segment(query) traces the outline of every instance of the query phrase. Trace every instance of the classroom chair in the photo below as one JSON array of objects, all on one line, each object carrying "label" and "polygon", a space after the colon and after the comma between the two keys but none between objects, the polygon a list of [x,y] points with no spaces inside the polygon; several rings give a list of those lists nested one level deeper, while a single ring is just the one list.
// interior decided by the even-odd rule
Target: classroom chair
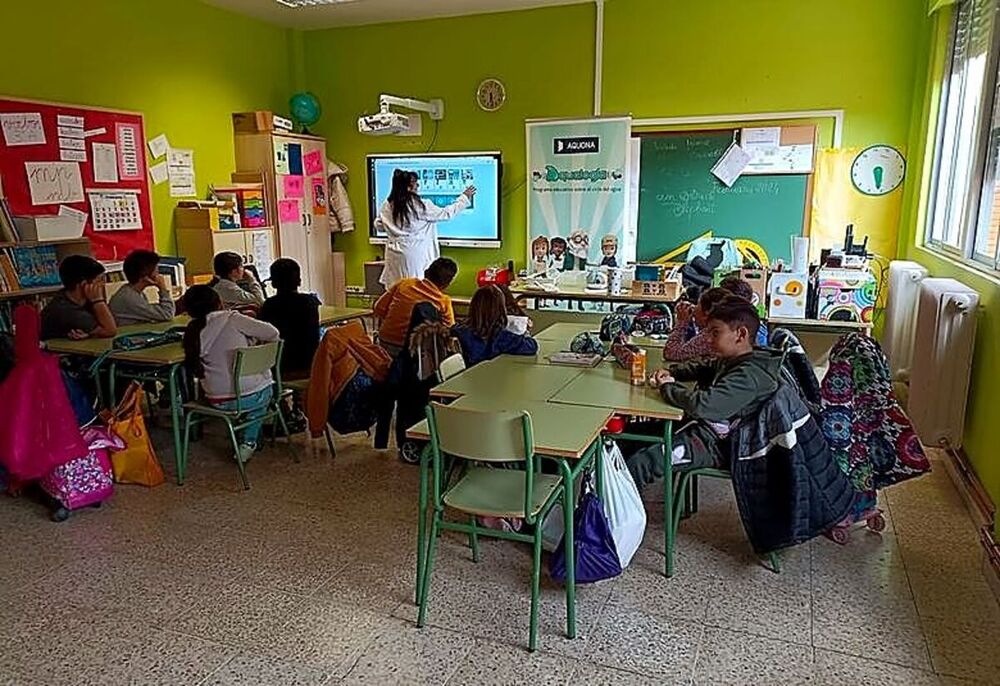
[{"label": "classroom chair", "polygon": [[[672,537],[676,540],[678,526],[681,519],[687,514],[697,513],[697,481],[699,477],[733,480],[730,471],[714,468],[698,468],[679,473],[673,504],[674,508],[672,516]],[[779,556],[777,552],[772,552],[767,555],[771,571],[777,573],[781,572]]]},{"label": "classroom chair", "polygon": [[464,359],[461,354],[456,353],[441,361],[439,368],[439,375],[442,382],[447,380],[466,369]]},{"label": "classroom chair", "polygon": [[[531,603],[529,630],[529,650],[536,651],[542,547],[542,521],[555,504],[563,501],[563,481],[561,476],[540,473],[540,456],[535,456],[532,423],[529,413],[513,411],[479,411],[453,407],[434,402],[427,407],[432,460],[431,501],[433,512],[425,569],[420,580],[418,627],[424,627],[438,536],[443,529],[469,534],[474,562],[479,562],[478,537],[482,535],[532,544]],[[521,517],[533,531],[531,535],[478,527],[477,516],[503,518]],[[455,484],[441,481],[445,455],[462,462],[464,468]],[[446,509],[454,510],[468,519],[469,524],[445,520]],[[524,469],[491,468],[505,463],[524,463]],[[417,543],[423,550],[424,540]]]},{"label": "classroom chair", "polygon": [[[309,383],[310,379],[305,379],[289,381],[284,384],[283,392],[286,397],[294,393],[298,394],[300,398],[305,398],[308,394]],[[330,427],[328,423],[324,423],[323,433],[329,450],[332,457],[336,457],[336,450]]]},{"label": "classroom chair", "polygon": [[[224,410],[205,402],[196,400],[184,404],[185,416],[184,434],[178,481],[181,485],[189,454],[190,434],[192,426],[214,419],[222,420],[227,428],[244,489],[249,490],[250,486],[246,475],[245,464],[240,453],[236,432],[257,421],[263,422],[269,419],[279,424],[287,440],[289,432],[279,405],[283,394],[280,372],[280,362],[283,344],[281,340],[237,350],[233,370],[234,385],[233,392],[236,399],[236,407],[232,410]],[[270,370],[274,381],[272,399],[263,417],[249,421],[245,418],[247,410],[241,408],[242,391],[241,386],[242,376],[260,374]],[[277,430],[272,433],[272,440],[277,436]]]}]

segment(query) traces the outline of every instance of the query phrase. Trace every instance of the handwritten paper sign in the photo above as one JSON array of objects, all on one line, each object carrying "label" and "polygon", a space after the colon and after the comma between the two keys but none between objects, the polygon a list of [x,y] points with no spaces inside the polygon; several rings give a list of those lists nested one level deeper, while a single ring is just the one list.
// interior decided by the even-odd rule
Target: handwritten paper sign
[{"label": "handwritten paper sign", "polygon": [[115,144],[111,143],[100,143],[96,142],[92,144],[93,158],[93,174],[95,183],[119,183],[117,159],[117,149]]},{"label": "handwritten paper sign", "polygon": [[293,175],[283,177],[284,198],[304,198],[304,177]]},{"label": "handwritten paper sign", "polygon": [[84,198],[83,187],[79,164],[75,162],[25,162],[25,166],[29,184],[32,205],[60,204],[82,202]]},{"label": "handwritten paper sign", "polygon": [[46,140],[40,113],[2,113],[0,117],[0,126],[3,132],[5,141],[8,146],[19,146],[45,144]]},{"label": "handwritten paper sign", "polygon": [[144,176],[141,166],[140,151],[141,145],[139,128],[137,124],[117,122],[115,127],[118,157],[119,173],[120,180],[131,181],[142,180]]},{"label": "handwritten paper sign", "polygon": [[300,200],[295,199],[290,200],[279,200],[278,205],[279,222],[283,223],[297,223],[301,222]]},{"label": "handwritten paper sign", "polygon": [[310,176],[321,173],[323,170],[323,161],[321,151],[317,150],[307,152],[303,157],[304,171],[305,175]]}]

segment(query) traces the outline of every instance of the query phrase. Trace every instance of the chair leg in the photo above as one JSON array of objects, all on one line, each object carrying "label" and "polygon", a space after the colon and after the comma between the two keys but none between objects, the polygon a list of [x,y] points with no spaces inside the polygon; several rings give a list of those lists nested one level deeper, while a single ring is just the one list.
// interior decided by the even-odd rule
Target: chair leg
[{"label": "chair leg", "polygon": [[181,449],[175,456],[176,479],[179,486],[184,484],[184,476],[189,452],[190,434],[194,417],[193,413],[188,412],[185,418],[183,441]]},{"label": "chair leg", "polygon": [[687,472],[681,474],[676,494],[674,498],[674,509],[672,514],[671,521],[665,524],[671,527],[671,536],[675,540],[679,522],[683,515],[683,510],[686,506],[687,496],[692,475]]},{"label": "chair leg", "polygon": [[698,513],[699,482],[699,480],[696,474],[692,479],[690,500],[691,506],[691,513]]},{"label": "chair leg", "polygon": [[477,525],[476,516],[470,516],[470,524],[474,530],[469,533],[469,544],[472,551],[473,559],[474,563],[478,563],[480,558],[480,552],[478,534],[475,529]]},{"label": "chair leg", "polygon": [[422,628],[425,624],[426,616],[426,612],[433,569],[434,556],[436,552],[440,513],[435,510],[433,517],[424,572],[423,571],[422,587],[420,595],[420,603],[417,622],[418,628]]},{"label": "chair leg", "polygon": [[329,451],[332,459],[336,457],[336,450],[335,446],[329,426],[330,425],[324,425],[324,434]]},{"label": "chair leg", "polygon": [[529,628],[529,651],[533,652],[537,650],[538,619],[540,598],[540,578],[542,543],[541,521],[537,521],[536,525],[533,544],[533,563],[531,579],[531,604]]},{"label": "chair leg", "polygon": [[233,448],[242,484],[245,490],[250,490],[250,485],[246,473],[244,463],[240,454],[239,443],[231,422],[226,421],[226,424]]}]

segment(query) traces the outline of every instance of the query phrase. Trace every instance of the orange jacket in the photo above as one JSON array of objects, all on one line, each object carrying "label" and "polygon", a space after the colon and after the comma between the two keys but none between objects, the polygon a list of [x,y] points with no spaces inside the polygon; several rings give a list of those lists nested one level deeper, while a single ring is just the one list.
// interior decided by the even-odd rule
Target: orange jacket
[{"label": "orange jacket", "polygon": [[391,362],[389,355],[366,334],[361,323],[355,320],[338,327],[328,329],[313,359],[306,403],[306,408],[311,435],[315,437],[321,435],[326,424],[330,405],[336,400],[347,384],[360,369],[373,378],[377,382],[383,382],[386,378]]},{"label": "orange jacket", "polygon": [[449,326],[455,325],[455,321],[452,300],[433,283],[427,279],[405,278],[396,283],[374,304],[373,311],[375,316],[382,320],[378,335],[382,341],[398,346],[403,346],[414,306],[422,302],[431,302],[440,312],[444,323]]}]

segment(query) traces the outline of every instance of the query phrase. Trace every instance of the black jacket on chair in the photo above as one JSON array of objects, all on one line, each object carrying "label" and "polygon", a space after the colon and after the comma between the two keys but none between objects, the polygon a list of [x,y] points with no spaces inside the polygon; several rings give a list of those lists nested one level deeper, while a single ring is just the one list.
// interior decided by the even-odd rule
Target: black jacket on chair
[{"label": "black jacket on chair", "polygon": [[836,525],[850,512],[855,496],[853,487],[836,463],[816,422],[794,387],[783,382],[772,397],[763,404],[758,412],[738,423],[730,435],[733,487],[744,528],[755,551],[762,554],[807,541]]}]

